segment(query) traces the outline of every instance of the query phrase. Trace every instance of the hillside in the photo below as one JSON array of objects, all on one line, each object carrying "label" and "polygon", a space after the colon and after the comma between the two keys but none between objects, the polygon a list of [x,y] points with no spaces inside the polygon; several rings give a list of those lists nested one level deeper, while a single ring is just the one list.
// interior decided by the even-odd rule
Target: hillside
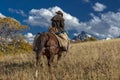
[{"label": "hillside", "polygon": [[[65,52],[61,59],[57,67],[56,66],[56,58],[55,58],[52,71],[53,71],[53,74],[49,74],[48,71],[48,69],[46,59],[45,57],[42,57],[39,69],[39,80],[120,80],[120,43],[120,39],[113,39],[115,40],[99,41],[90,42],[76,43],[72,44],[70,50],[65,57]],[[15,55],[9,55],[1,56],[0,59],[0,80],[34,80],[34,69],[35,55],[31,53],[25,54],[24,52],[23,54]],[[41,64],[42,63],[44,64]]]}]

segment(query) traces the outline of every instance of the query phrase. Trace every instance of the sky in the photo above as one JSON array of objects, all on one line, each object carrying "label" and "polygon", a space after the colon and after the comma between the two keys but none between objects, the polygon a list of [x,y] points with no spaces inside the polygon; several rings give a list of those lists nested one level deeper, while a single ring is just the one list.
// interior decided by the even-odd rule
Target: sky
[{"label": "sky", "polygon": [[64,16],[63,16],[65,20],[65,28],[68,33],[69,33],[69,37],[71,38],[75,35],[80,33],[81,31],[85,31],[88,33],[89,33],[102,37],[115,37],[120,36],[120,0],[0,0],[0,16],[3,17],[3,16],[15,18],[17,20],[22,24],[28,25],[30,28],[30,30],[27,30],[22,33],[26,36],[26,38],[30,39],[34,37],[33,36],[39,32],[44,32],[48,31],[48,28],[51,24],[51,18],[55,15],[58,10],[62,11]]}]

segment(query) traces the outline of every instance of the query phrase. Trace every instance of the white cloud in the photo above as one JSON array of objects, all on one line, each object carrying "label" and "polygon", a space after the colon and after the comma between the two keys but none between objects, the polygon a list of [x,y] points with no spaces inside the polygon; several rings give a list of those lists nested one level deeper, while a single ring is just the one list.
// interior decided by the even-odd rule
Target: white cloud
[{"label": "white cloud", "polygon": [[106,10],[106,6],[105,5],[98,2],[97,1],[93,7],[94,11],[98,11],[99,12],[104,10],[105,8]]},{"label": "white cloud", "polygon": [[13,13],[15,13],[21,15],[25,17],[27,16],[23,10],[19,10],[10,8],[8,8],[9,11]]},{"label": "white cloud", "polygon": [[0,14],[0,18],[5,18],[7,16],[4,16],[1,12]]},{"label": "white cloud", "polygon": [[109,31],[110,35],[117,36],[115,35],[120,36],[120,27],[112,26],[111,24],[111,28],[110,26]]},{"label": "white cloud", "polygon": [[87,28],[88,26],[92,26],[90,27],[92,28],[88,29],[88,32],[97,33],[101,36],[106,37],[113,36],[111,37],[116,37],[120,35],[120,12],[115,12],[117,13],[113,12],[107,12],[109,13],[101,14],[100,17],[93,15],[92,16],[93,18],[87,22],[84,22],[87,24]]},{"label": "white cloud", "polygon": [[96,17],[93,13],[89,14],[94,18],[92,19],[91,20],[91,24],[98,24],[102,21],[101,20],[97,15]]},{"label": "white cloud", "polygon": [[[79,24],[81,25],[78,27],[74,27],[73,29],[77,30],[77,31],[79,34],[82,30],[87,32],[90,33],[91,33],[102,38],[108,37],[113,38],[111,37],[116,37],[120,36],[120,12],[111,12],[111,11],[104,14],[99,15],[101,16],[96,16],[92,13],[90,14],[92,18],[93,19],[88,20],[90,21],[84,22],[80,22]],[[76,32],[75,35],[77,34]]]},{"label": "white cloud", "polygon": [[64,15],[63,17],[65,18],[65,25],[67,29],[71,29],[73,27],[79,26],[80,25],[79,21],[80,20],[75,17],[67,13],[60,8],[61,7],[56,6],[51,8],[45,9],[46,8],[38,9],[32,9],[29,13],[29,18],[26,20],[24,21],[30,24],[31,25],[36,26],[40,26],[41,28],[41,26],[45,27],[49,27],[51,24],[51,18],[55,15],[58,10],[62,11]]},{"label": "white cloud", "polygon": [[34,39],[35,35],[32,34],[32,33],[28,33],[23,36],[25,36],[25,40],[31,44],[32,44]]}]

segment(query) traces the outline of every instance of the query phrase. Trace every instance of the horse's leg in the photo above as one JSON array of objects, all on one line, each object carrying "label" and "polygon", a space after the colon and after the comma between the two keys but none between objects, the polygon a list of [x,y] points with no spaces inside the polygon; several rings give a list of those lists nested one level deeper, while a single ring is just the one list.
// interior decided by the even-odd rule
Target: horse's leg
[{"label": "horse's leg", "polygon": [[35,70],[35,76],[37,79],[38,75],[38,67],[40,58],[41,58],[39,50],[37,51],[36,52],[36,57]]},{"label": "horse's leg", "polygon": [[47,56],[48,64],[49,70],[51,73],[51,65],[53,61],[54,57],[54,55],[49,55],[51,56]]},{"label": "horse's leg", "polygon": [[50,55],[46,55],[48,63],[48,68],[50,79],[50,80],[54,80],[52,78],[52,72],[53,74],[51,67],[52,69],[51,64],[53,62],[53,58],[55,58],[49,54]]},{"label": "horse's leg", "polygon": [[50,58],[50,56],[48,55],[46,55],[48,63],[48,67],[50,67],[50,62],[49,64]]},{"label": "horse's leg", "polygon": [[59,52],[57,58],[57,65],[62,55],[62,52]]},{"label": "horse's leg", "polygon": [[53,58],[55,57],[51,56],[50,57],[48,60],[48,65],[50,68],[53,61]]}]

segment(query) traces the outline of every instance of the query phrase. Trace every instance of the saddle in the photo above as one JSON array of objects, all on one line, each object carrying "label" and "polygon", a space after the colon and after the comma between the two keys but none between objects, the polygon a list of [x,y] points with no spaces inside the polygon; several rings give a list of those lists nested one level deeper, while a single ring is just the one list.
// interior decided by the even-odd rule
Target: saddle
[{"label": "saddle", "polygon": [[56,37],[59,43],[59,45],[62,49],[63,48],[64,51],[67,51],[70,44],[70,40],[66,32],[64,31],[57,31],[59,30],[55,28],[57,27],[50,27],[48,31],[54,34]]}]

